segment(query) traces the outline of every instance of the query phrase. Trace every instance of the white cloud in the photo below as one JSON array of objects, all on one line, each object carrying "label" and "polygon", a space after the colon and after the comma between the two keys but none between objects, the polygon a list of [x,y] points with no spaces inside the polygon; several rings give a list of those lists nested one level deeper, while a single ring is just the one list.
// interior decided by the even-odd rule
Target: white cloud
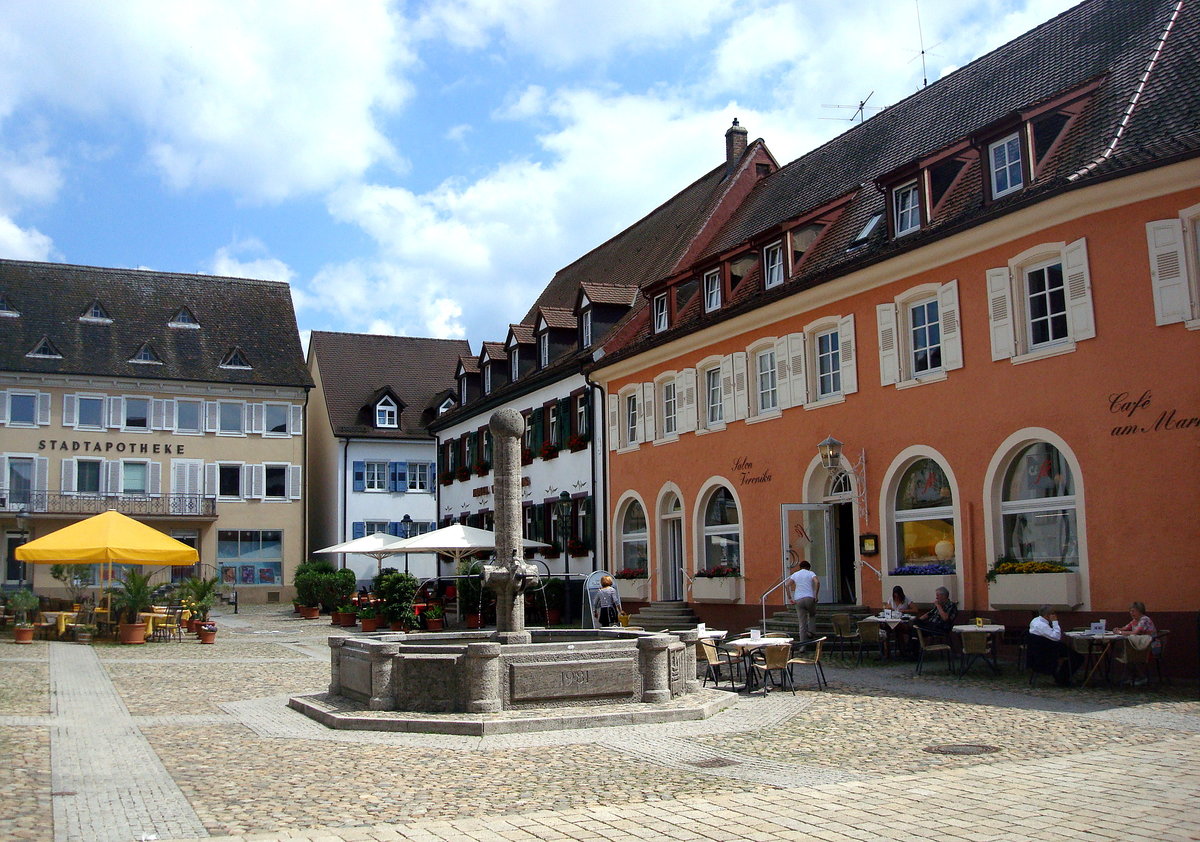
[{"label": "white cloud", "polygon": [[28,203],[46,204],[55,199],[62,185],[62,177],[60,161],[46,154],[40,146],[13,151],[0,148],[0,211],[12,212],[22,205]]},{"label": "white cloud", "polygon": [[379,113],[397,108],[412,93],[397,74],[415,61],[404,28],[382,0],[356,2],[352,15],[335,2],[164,4],[149,0],[128,0],[120,3],[21,3],[7,8],[0,31],[0,119],[14,116],[21,107],[58,107],[105,132],[132,120],[146,132],[146,153],[167,183],[177,189],[220,188],[250,200],[277,200],[309,191],[323,190],[382,161],[397,161],[394,151],[375,123]]},{"label": "white cloud", "polygon": [[48,237],[35,229],[23,229],[7,217],[0,216],[0,258],[19,260],[46,261],[54,257],[53,241]]},{"label": "white cloud", "polygon": [[[210,270],[214,275],[229,277],[272,280],[291,282],[295,276],[295,272],[283,261],[266,255],[267,251],[265,245],[256,239],[246,238],[218,249],[211,261]],[[251,259],[244,259],[238,255],[250,255]]]}]

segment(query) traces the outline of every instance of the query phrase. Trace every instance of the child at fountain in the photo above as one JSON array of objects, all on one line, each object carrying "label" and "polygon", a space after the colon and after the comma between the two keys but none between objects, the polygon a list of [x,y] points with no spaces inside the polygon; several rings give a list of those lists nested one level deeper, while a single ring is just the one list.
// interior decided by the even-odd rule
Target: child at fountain
[{"label": "child at fountain", "polygon": [[598,625],[602,627],[617,625],[622,608],[619,592],[614,588],[612,577],[606,575],[601,578],[601,587],[597,594],[597,599],[596,603],[599,611]]}]

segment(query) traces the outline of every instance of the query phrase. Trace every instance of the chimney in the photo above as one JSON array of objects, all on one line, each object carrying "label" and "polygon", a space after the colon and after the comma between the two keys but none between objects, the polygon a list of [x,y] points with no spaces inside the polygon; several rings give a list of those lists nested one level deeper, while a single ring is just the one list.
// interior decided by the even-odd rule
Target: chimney
[{"label": "chimney", "polygon": [[738,119],[734,117],[732,125],[726,132],[726,178],[731,175],[746,150],[748,134],[747,130],[739,125]]}]

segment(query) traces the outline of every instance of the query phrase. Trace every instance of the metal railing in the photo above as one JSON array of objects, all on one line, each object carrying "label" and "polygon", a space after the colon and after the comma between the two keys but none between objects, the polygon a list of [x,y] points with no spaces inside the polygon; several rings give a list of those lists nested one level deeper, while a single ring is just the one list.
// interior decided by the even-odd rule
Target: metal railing
[{"label": "metal railing", "polygon": [[0,509],[14,512],[24,510],[29,513],[50,514],[76,514],[91,515],[114,509],[124,514],[149,516],[154,515],[192,517],[216,517],[216,500],[199,494],[165,494],[154,496],[142,494],[97,494],[83,493],[67,494],[45,491],[23,491],[7,493],[0,489]]},{"label": "metal railing", "polygon": [[[761,612],[761,628],[764,633],[766,632],[766,598],[775,591],[784,586],[789,581],[789,577],[786,577],[762,594],[759,599]],[[785,592],[785,606],[787,601]]]}]

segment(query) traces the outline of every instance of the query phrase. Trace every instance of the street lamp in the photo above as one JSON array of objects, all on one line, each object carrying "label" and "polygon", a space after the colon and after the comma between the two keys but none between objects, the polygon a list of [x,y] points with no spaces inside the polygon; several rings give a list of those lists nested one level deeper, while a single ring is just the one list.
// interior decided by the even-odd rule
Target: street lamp
[{"label": "street lamp", "polygon": [[821,463],[831,474],[837,472],[840,467],[840,463],[841,451],[843,443],[832,436],[831,435],[817,445]]},{"label": "street lamp", "polygon": [[[29,532],[28,526],[29,518],[27,507],[22,505],[15,515],[17,530],[19,537],[20,544],[26,543]],[[24,578],[26,565],[25,562],[21,562],[19,581],[21,587],[24,587]]]},{"label": "street lamp", "polygon": [[568,545],[571,532],[570,523],[572,508],[572,501],[568,490],[561,491],[555,504],[555,509],[558,528],[558,538],[560,542],[564,560],[564,572],[569,572],[569,562]]},{"label": "street lamp", "polygon": [[[849,465],[848,473],[854,477],[856,485],[854,496],[858,505],[860,518],[864,524],[868,521],[867,498],[867,483],[865,450],[862,450],[857,461]],[[843,443],[831,435],[817,445],[820,461],[832,477],[836,476],[842,469],[842,451]]]},{"label": "street lamp", "polygon": [[[411,537],[412,529],[414,524],[410,514],[406,513],[401,520],[400,525],[401,537],[405,539]],[[409,553],[404,553],[405,559],[405,574],[409,573]]]}]

